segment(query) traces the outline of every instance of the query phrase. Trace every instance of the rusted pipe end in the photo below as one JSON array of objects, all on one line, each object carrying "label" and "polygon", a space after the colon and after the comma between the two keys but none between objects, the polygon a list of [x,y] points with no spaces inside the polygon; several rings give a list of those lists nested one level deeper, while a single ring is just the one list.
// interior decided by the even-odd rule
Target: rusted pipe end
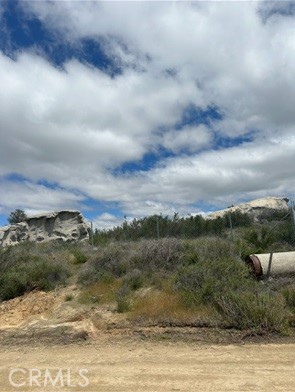
[{"label": "rusted pipe end", "polygon": [[260,278],[262,277],[263,273],[261,264],[259,258],[255,255],[254,254],[247,256],[245,259],[246,264],[251,268],[255,277]]}]

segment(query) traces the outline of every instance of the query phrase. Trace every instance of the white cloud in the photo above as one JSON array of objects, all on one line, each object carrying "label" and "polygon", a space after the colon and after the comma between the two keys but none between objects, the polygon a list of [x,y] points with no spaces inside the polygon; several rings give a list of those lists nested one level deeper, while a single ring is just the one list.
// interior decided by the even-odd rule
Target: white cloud
[{"label": "white cloud", "polygon": [[282,140],[264,141],[245,144],[241,146],[215,151],[204,152],[196,156],[168,159],[164,165],[148,173],[142,184],[145,193],[153,193],[158,201],[164,200],[171,203],[192,203],[196,200],[206,200],[211,203],[220,198],[229,196],[236,199],[242,195],[251,197],[263,189],[266,194],[273,193],[280,195],[295,193],[294,183],[295,177],[293,170],[295,162],[295,137],[291,136]]},{"label": "white cloud", "polygon": [[119,218],[112,214],[108,213],[103,213],[93,220],[93,227],[96,228],[100,230],[107,230],[117,226],[121,226],[123,222],[124,219],[123,218]]},{"label": "white cloud", "polygon": [[152,170],[111,180],[107,189],[120,189],[122,206],[127,215],[131,217],[149,216],[155,214],[171,215],[175,212],[185,215],[192,213],[203,213],[202,208],[196,205],[196,201],[202,200],[206,203],[223,208],[230,204],[266,196],[292,196],[295,192],[295,176],[293,170],[295,159],[294,155],[295,147],[295,137],[291,136],[283,140],[257,141],[253,143],[246,143],[240,146],[214,151],[207,151],[191,157],[184,156],[167,160],[158,167]]},{"label": "white cloud", "polygon": [[[36,55],[27,53],[21,55],[14,61],[0,54],[0,80],[2,88],[0,92],[0,105],[1,123],[0,134],[2,139],[0,160],[2,175],[14,171],[36,179],[44,176],[52,180],[61,181],[79,171],[85,172],[91,170],[99,173],[106,167],[115,167],[126,161],[140,159],[153,142],[153,129],[161,125],[171,126],[179,117],[183,108],[194,95],[196,89],[186,84],[181,84],[170,78],[156,79],[147,74],[143,76],[131,71],[120,77],[113,79],[99,71],[73,61],[66,64],[66,71],[58,70]],[[180,104],[180,95],[183,99]]]},{"label": "white cloud", "polygon": [[[80,193],[103,201],[117,201],[130,216],[150,215],[156,213],[187,212],[202,199],[217,205],[242,199],[265,195],[294,194],[294,168],[295,88],[295,39],[294,18],[275,15],[265,21],[258,12],[263,5],[257,2],[22,2],[22,7],[42,20],[58,39],[78,44],[82,38],[103,39],[105,52],[122,66],[122,74],[112,77],[93,67],[71,60],[60,70],[33,52],[21,52],[14,61],[0,53],[0,175],[18,173],[34,181],[43,178],[58,183],[62,189],[76,189],[78,193],[71,200],[70,191],[52,191],[53,198],[61,196],[70,204],[81,203]],[[160,160],[153,168],[123,175],[114,175],[112,170],[127,162],[141,160],[146,153],[156,152],[159,145],[177,154],[184,152],[188,155]],[[209,126],[180,126],[184,109],[192,104],[204,109],[208,106],[216,106],[223,115],[222,121],[215,121]],[[230,148],[214,146],[214,138],[242,136],[253,131],[254,141]],[[101,216],[97,220],[105,228],[112,217]],[[16,205],[17,189],[9,194]],[[51,203],[50,196],[44,195],[43,203]],[[27,204],[32,206],[36,201],[28,196]],[[62,204],[61,200],[52,202],[53,207]],[[8,197],[1,203],[10,207]],[[43,208],[37,201],[36,209]]]},{"label": "white cloud", "polygon": [[49,188],[45,185],[35,184],[28,181],[20,181],[16,182],[12,180],[1,179],[0,182],[0,208],[2,213],[8,213],[18,208],[24,209],[29,214],[36,214],[40,212],[57,211],[63,209],[79,209],[85,197],[77,192],[75,192],[59,188]]},{"label": "white cloud", "polygon": [[[52,29],[58,29],[71,41],[87,37],[104,37],[108,42],[108,48],[113,50],[118,41],[109,38],[117,37],[127,45],[128,51],[138,55],[139,63],[143,54],[149,56],[150,60],[143,65],[147,70],[175,69],[180,77],[192,84],[197,83],[202,87],[203,99],[202,103],[212,101],[224,110],[226,117],[242,123],[244,130],[249,126],[275,126],[294,123],[294,106],[295,88],[292,82],[294,78],[294,50],[295,34],[293,18],[272,18],[264,24],[258,9],[264,6],[258,2],[209,2],[205,3],[173,2],[139,2],[135,3],[117,2],[89,2],[83,3],[59,2],[54,4],[37,2],[26,2],[25,5],[35,12]],[[234,132],[231,127],[224,126],[223,131],[230,135]],[[122,45],[119,50],[122,56]]]},{"label": "white cloud", "polygon": [[170,150],[175,153],[178,153],[184,150],[192,153],[196,152],[205,147],[209,146],[212,140],[209,129],[203,125],[197,126],[186,126],[179,130],[173,130],[164,134],[162,144],[165,148]]}]

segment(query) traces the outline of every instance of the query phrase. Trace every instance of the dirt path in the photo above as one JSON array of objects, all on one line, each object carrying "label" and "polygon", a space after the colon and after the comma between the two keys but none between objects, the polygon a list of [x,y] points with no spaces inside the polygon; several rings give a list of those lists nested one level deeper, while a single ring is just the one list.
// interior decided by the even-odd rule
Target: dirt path
[{"label": "dirt path", "polygon": [[[121,342],[97,341],[78,345],[43,347],[21,347],[7,348],[0,350],[0,378],[1,392],[20,391],[43,391],[81,391],[90,392],[109,391],[113,392],[136,391],[198,391],[202,392],[213,391],[253,391],[257,392],[282,391],[290,392],[295,390],[295,344],[241,345],[202,345],[174,342],[125,341]],[[32,374],[37,377],[30,386],[30,369],[35,369]],[[22,387],[13,387],[9,381],[9,374],[14,384],[23,384]],[[58,374],[60,368],[63,380],[55,378]],[[48,376],[49,372],[52,380],[56,382],[54,387]],[[15,368],[19,368],[15,373],[11,373]]]}]

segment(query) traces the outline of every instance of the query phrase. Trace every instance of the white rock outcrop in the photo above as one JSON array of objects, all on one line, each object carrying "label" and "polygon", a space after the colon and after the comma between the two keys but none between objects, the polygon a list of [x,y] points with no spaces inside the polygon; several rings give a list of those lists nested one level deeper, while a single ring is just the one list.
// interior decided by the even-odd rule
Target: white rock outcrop
[{"label": "white rock outcrop", "polygon": [[24,242],[47,242],[51,241],[74,242],[89,239],[89,234],[90,230],[89,226],[82,215],[79,211],[63,210],[65,211],[52,212],[38,215],[28,218],[23,222],[7,226],[0,228],[0,246],[4,247],[6,246],[15,245]]},{"label": "white rock outcrop", "polygon": [[231,212],[238,211],[242,213],[246,213],[251,215],[258,219],[261,213],[266,210],[288,210],[289,208],[288,204],[289,200],[288,198],[270,197],[267,197],[258,199],[245,203],[230,207],[223,210],[218,211],[208,214],[207,219],[214,219],[218,217],[223,217],[226,213]]}]

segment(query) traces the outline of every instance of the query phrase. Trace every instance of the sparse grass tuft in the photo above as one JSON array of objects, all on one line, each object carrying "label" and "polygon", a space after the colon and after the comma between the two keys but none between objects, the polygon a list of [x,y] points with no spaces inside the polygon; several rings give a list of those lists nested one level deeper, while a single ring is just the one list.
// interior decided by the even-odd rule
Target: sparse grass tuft
[{"label": "sparse grass tuft", "polygon": [[123,284],[117,291],[116,294],[117,309],[118,313],[124,313],[129,311],[130,310],[131,300],[131,291],[129,286]]},{"label": "sparse grass tuft", "polygon": [[74,295],[72,294],[67,294],[65,297],[65,302],[69,302],[73,300],[74,299]]}]

